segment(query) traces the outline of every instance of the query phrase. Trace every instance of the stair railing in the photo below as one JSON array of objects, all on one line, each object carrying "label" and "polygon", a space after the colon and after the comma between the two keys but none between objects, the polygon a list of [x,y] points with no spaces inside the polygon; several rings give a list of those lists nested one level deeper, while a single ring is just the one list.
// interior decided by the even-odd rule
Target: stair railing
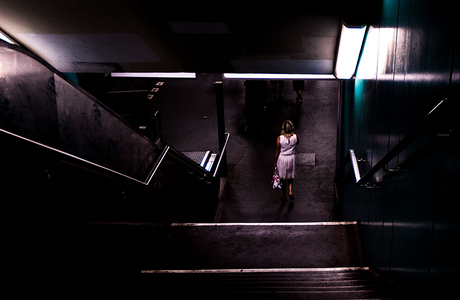
[{"label": "stair railing", "polygon": [[[16,65],[34,65],[38,70],[41,81],[29,83],[24,76],[12,76],[23,70],[14,68],[6,63],[2,71],[8,73],[8,78],[20,78],[22,85],[34,84],[51,96],[38,98],[41,101],[47,101],[56,106],[58,99],[62,107],[62,119],[65,119],[67,112],[74,108],[73,104],[82,104],[78,108],[85,113],[89,111],[94,112],[95,119],[94,123],[101,127],[101,112],[111,120],[107,121],[113,123],[120,128],[126,128],[129,133],[143,142],[142,149],[146,153],[144,157],[139,159],[130,169],[124,168],[126,162],[118,164],[124,167],[119,170],[114,158],[109,164],[101,160],[95,160],[91,157],[85,156],[86,152],[73,152],[70,147],[77,143],[80,148],[84,149],[79,140],[71,140],[66,148],[56,142],[48,144],[48,139],[42,140],[34,138],[35,131],[26,135],[21,132],[22,128],[11,126],[4,128],[0,128],[0,138],[13,141],[36,151],[45,153],[61,160],[65,163],[113,176],[116,178],[138,183],[148,186],[167,155],[174,155],[203,177],[210,178],[216,178],[223,157],[226,153],[226,149],[230,133],[226,133],[225,147],[221,151],[217,165],[208,171],[181,153],[165,143],[161,139],[162,130],[159,112],[155,113],[154,118],[156,133],[155,142],[139,133],[128,123],[102,103],[70,80],[63,74],[36,55],[23,48],[0,41],[0,53],[4,62],[16,61],[21,59],[22,64],[16,63]],[[58,116],[55,121],[50,121],[43,126],[49,131],[50,126],[67,128],[61,124]],[[63,134],[65,138],[72,137],[72,130],[76,130],[73,122],[67,121],[71,129]],[[10,92],[8,96],[17,98],[26,103],[24,94],[19,96]],[[11,80],[5,82],[4,86],[10,84],[16,89],[21,85]],[[56,82],[64,92],[56,92]],[[21,118],[11,113],[13,121]],[[44,79],[48,78],[48,86],[43,86]],[[58,133],[54,138],[59,141],[61,137]],[[8,124],[13,122],[8,120],[3,123]],[[40,118],[28,118],[35,121]],[[48,97],[55,97],[53,102]],[[25,91],[36,91],[30,88]],[[35,126],[28,124],[27,128]],[[13,107],[15,112],[20,110]],[[83,125],[88,127],[88,122]],[[118,138],[118,132],[114,138]],[[92,144],[86,140],[87,144]],[[80,101],[72,101],[76,99]]]},{"label": "stair railing", "polygon": [[[413,142],[430,128],[433,126],[435,120],[441,116],[442,116],[442,112],[449,112],[447,107],[449,103],[447,98],[438,103],[408,134],[383,157],[368,171],[363,175],[361,176],[358,164],[358,162],[363,160],[357,158],[354,149],[349,149],[345,162],[351,162],[356,184],[363,187],[372,188],[375,186],[369,183],[369,179],[373,176]],[[388,169],[385,171],[390,172],[399,171],[400,167],[399,166],[393,169]]]},{"label": "stair railing", "polygon": [[219,158],[216,166],[214,170],[213,177],[216,177],[218,173],[220,165],[222,161],[222,158],[226,155],[226,151],[228,143],[230,137],[230,133],[226,133],[225,135],[226,135],[224,146],[222,149],[221,153],[219,154]]},{"label": "stair railing", "polygon": [[[66,162],[75,165],[80,165],[105,173],[121,178],[145,185],[148,185],[155,174],[155,172],[158,167],[152,169],[152,171],[148,177],[143,181],[122,173],[101,165],[80,157],[69,153],[24,137],[2,129],[0,129],[0,135],[6,138],[12,138],[19,142],[26,143],[30,146],[35,147],[43,152],[51,153],[58,157],[62,159]],[[163,154],[166,154],[168,149],[164,148],[161,158],[157,161],[156,166],[164,158]]]},{"label": "stair railing", "polygon": [[[217,164],[211,168],[210,172],[195,162],[191,159],[177,150],[170,146],[166,146],[165,150],[158,160],[158,167],[162,161],[165,156],[169,153],[175,155],[182,161],[190,167],[192,167],[196,172],[200,173],[205,178],[217,178],[219,169],[223,156],[226,155],[226,150],[230,134],[231,133],[225,133],[226,137],[225,145],[224,145],[223,149],[219,155],[218,158]],[[153,175],[155,174],[157,167],[154,170]]]},{"label": "stair railing", "polygon": [[[230,133],[226,133],[226,141],[225,146],[222,152],[219,156],[218,162],[212,170],[213,172],[208,171],[177,150],[168,145],[165,145],[162,151],[145,180],[140,180],[112,169],[93,162],[77,156],[55,148],[18,135],[2,129],[0,129],[0,135],[1,135],[7,138],[11,138],[36,147],[38,146],[41,150],[56,155],[73,164],[86,166],[98,171],[108,174],[147,186],[148,186],[153,178],[156,174],[159,168],[168,154],[176,155],[182,161],[200,173],[203,177],[216,178],[223,155],[225,155]],[[156,144],[160,143],[160,140],[156,140]]]}]

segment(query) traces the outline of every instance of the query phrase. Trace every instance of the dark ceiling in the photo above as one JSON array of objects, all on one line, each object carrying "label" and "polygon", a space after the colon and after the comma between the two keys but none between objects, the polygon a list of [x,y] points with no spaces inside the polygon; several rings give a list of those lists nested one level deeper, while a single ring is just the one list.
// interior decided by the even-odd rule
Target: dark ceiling
[{"label": "dark ceiling", "polygon": [[16,0],[0,0],[0,29],[24,46],[36,53],[62,72],[78,72],[107,73],[115,71],[149,71],[234,72],[293,73],[332,74],[338,39],[342,20],[350,24],[360,25],[369,22],[371,17],[376,14],[377,1],[356,1],[352,4],[337,0],[323,1],[304,1],[299,4],[290,4],[286,2],[265,3],[259,2],[228,2],[221,4],[209,2],[205,5],[173,3],[164,3],[156,1],[116,0],[44,0],[38,1]]}]

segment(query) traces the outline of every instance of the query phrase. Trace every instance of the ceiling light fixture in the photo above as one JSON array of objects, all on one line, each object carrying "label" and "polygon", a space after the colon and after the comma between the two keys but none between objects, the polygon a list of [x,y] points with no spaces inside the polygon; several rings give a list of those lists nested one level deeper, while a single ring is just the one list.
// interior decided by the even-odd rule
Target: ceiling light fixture
[{"label": "ceiling light fixture", "polygon": [[196,73],[184,72],[117,72],[111,74],[112,77],[125,77],[146,78],[192,78],[192,79],[196,78]]},{"label": "ceiling light fixture", "polygon": [[367,26],[355,27],[349,27],[342,23],[342,28],[341,32],[339,45],[336,63],[334,75],[339,79],[350,79],[354,75],[361,50],[365,33]]},{"label": "ceiling light fixture", "polygon": [[258,73],[223,73],[223,78],[228,79],[261,79],[282,80],[280,79],[286,80],[293,79],[293,80],[316,79],[336,79],[334,75],[330,74],[280,74]]}]

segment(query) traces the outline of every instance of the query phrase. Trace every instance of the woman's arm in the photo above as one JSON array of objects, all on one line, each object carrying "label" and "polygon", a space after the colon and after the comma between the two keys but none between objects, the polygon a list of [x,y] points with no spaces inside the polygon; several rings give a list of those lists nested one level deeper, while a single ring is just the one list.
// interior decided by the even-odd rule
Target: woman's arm
[{"label": "woman's arm", "polygon": [[274,165],[276,168],[277,164],[277,161],[280,154],[280,136],[278,136],[277,143],[277,147],[275,153]]}]

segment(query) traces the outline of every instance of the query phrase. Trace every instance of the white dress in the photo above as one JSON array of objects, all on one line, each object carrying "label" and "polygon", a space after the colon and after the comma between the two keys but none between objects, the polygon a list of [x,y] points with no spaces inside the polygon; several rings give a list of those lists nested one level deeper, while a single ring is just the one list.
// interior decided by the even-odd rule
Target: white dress
[{"label": "white dress", "polygon": [[287,138],[283,135],[280,136],[280,154],[278,158],[277,165],[278,172],[281,179],[294,179],[295,175],[295,148],[298,143],[297,135],[294,135],[289,138]]}]

